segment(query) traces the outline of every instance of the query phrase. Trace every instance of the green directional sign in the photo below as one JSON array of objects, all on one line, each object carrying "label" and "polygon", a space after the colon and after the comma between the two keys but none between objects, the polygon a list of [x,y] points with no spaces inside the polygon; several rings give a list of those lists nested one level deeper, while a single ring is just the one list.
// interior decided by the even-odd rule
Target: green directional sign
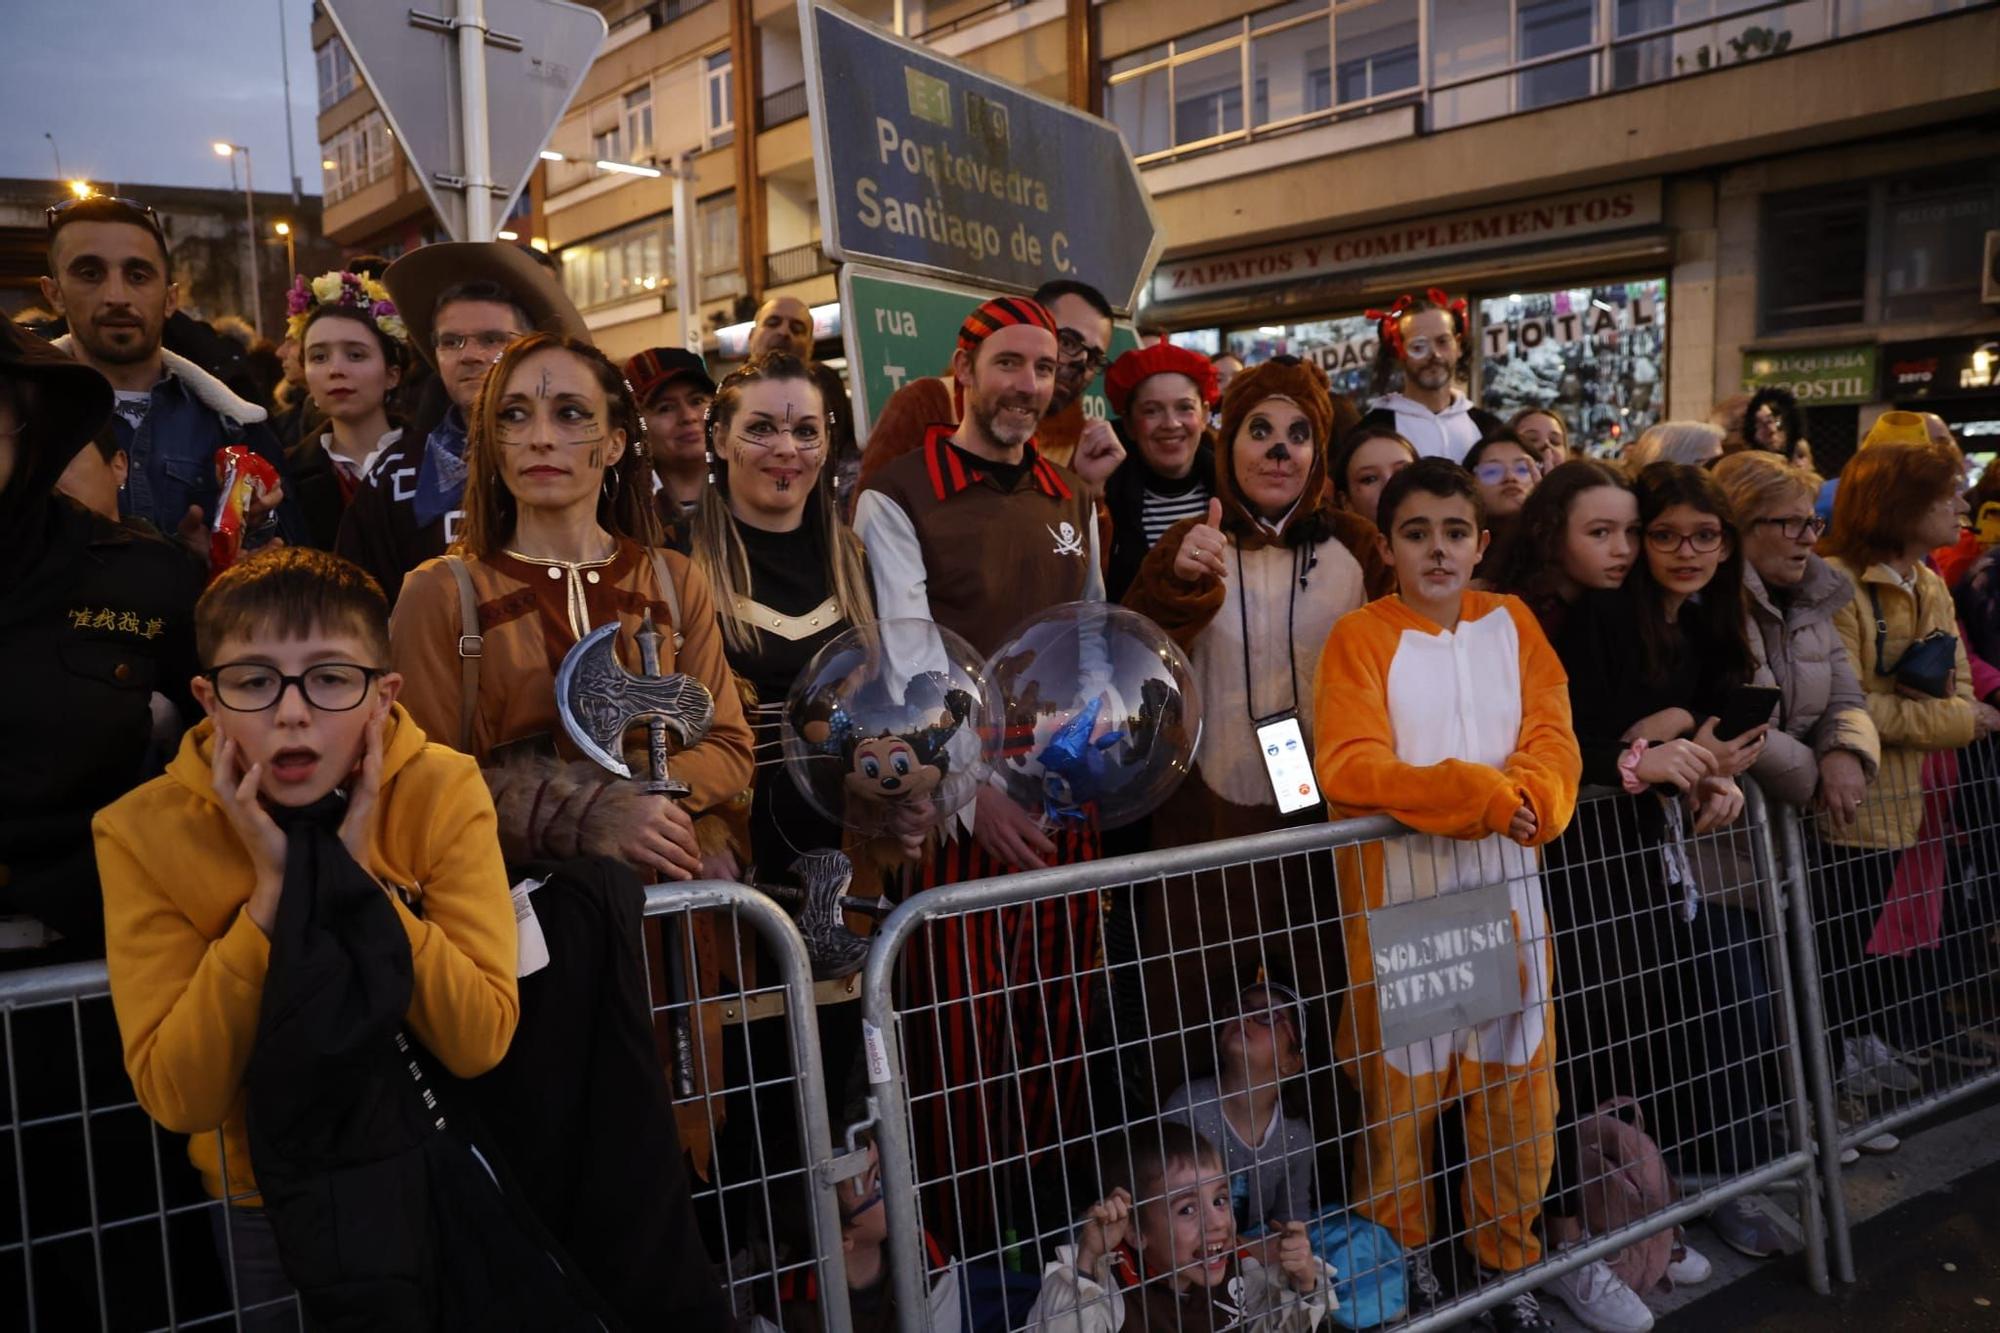
[{"label": "green directional sign", "polygon": [[[839,282],[850,393],[856,418],[857,438],[865,439],[875,419],[896,389],[917,379],[948,375],[959,328],[972,308],[1000,292],[846,263],[840,270]],[[1100,376],[1084,393],[1085,415],[1104,419],[1111,416]],[[1109,353],[1112,358],[1139,345],[1131,325],[1115,324]]]}]

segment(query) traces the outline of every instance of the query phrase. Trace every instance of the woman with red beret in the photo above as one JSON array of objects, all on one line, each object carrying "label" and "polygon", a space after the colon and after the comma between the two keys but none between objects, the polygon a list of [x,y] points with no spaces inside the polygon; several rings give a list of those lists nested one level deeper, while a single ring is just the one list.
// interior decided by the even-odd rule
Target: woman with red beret
[{"label": "woman with red beret", "polygon": [[1214,450],[1208,427],[1210,413],[1220,395],[1215,367],[1204,355],[1161,342],[1125,352],[1105,371],[1105,391],[1129,447],[1126,459],[1107,480],[1104,498],[1112,520],[1106,572],[1107,597],[1118,601],[1132,583],[1146,554],[1175,523],[1204,514],[1214,490]]}]

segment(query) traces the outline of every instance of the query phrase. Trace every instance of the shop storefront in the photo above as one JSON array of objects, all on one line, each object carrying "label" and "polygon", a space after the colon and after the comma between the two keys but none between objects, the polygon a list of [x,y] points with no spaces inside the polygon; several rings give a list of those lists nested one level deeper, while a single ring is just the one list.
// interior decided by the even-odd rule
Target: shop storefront
[{"label": "shop storefront", "polygon": [[1470,299],[1473,315],[1472,397],[1502,417],[1531,406],[1563,414],[1579,444],[1609,445],[1631,437],[1665,415],[1668,283],[1672,239],[1663,227],[1660,184],[1642,181],[1399,222],[1239,252],[1164,262],[1154,276],[1143,318],[1177,332],[1176,342],[1211,341],[1253,362],[1283,353],[1321,364],[1336,390],[1367,403],[1379,335],[1363,311],[1433,285]]},{"label": "shop storefront", "polygon": [[1899,407],[1938,413],[1968,449],[2000,449],[2000,332],[1962,337],[1887,344],[1882,347],[1884,395]]},{"label": "shop storefront", "polygon": [[1861,406],[1878,401],[1880,354],[1875,343],[1861,343],[1812,348],[1746,350],[1742,355],[1741,388],[1748,394],[1770,386],[1791,392],[1806,416],[1805,432],[1818,471],[1829,476],[1837,474],[1857,447]]}]

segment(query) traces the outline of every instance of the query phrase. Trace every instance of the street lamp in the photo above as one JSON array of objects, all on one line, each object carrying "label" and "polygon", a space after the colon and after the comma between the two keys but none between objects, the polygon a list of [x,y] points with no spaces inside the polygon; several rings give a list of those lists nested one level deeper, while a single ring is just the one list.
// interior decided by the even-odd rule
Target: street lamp
[{"label": "street lamp", "polygon": [[285,221],[278,221],[274,227],[275,233],[284,239],[286,247],[286,273],[288,278],[296,273],[295,244],[292,227]]},{"label": "street lamp", "polygon": [[90,198],[94,192],[93,188],[86,180],[73,180],[69,182],[69,187],[74,197],[80,200]]},{"label": "street lamp", "polygon": [[247,147],[216,140],[211,146],[217,156],[230,159],[233,173],[235,154],[241,152],[244,162],[244,184],[246,207],[246,240],[249,251],[249,274],[251,306],[250,319],[253,329],[261,337],[261,290],[257,260],[257,243],[250,152]]}]

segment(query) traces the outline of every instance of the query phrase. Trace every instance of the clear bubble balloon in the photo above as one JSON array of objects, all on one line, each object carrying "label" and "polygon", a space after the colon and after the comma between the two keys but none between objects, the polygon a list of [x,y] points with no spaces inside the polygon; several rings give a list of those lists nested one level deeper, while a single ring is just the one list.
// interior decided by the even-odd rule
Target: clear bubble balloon
[{"label": "clear bubble balloon", "polygon": [[865,836],[918,834],[943,822],[970,801],[985,773],[981,741],[984,712],[978,653],[960,636],[927,620],[899,619],[856,625],[825,645],[805,667],[788,695],[780,730],[787,770],[806,800],[823,816]]},{"label": "clear bubble balloon", "polygon": [[1047,827],[1092,820],[1103,830],[1133,823],[1160,805],[1190,771],[1201,731],[1201,707],[1188,659],[1157,624],[1136,612],[1104,603],[1074,602],[1054,607],[1023,624],[985,665],[988,759],[1008,795]]}]

